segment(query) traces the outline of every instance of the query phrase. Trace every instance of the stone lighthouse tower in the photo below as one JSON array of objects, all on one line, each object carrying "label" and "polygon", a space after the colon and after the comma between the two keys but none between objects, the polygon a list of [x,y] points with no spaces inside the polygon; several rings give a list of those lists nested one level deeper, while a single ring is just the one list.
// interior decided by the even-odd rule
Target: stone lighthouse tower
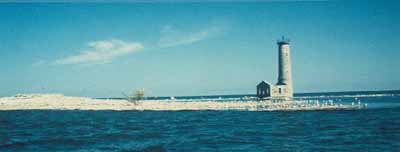
[{"label": "stone lighthouse tower", "polygon": [[257,96],[261,99],[270,99],[268,98],[276,99],[291,100],[293,97],[293,88],[292,79],[291,64],[290,55],[289,40],[282,37],[283,38],[277,41],[278,47],[278,81],[276,85],[272,85],[266,81],[264,81],[260,82],[257,86]]},{"label": "stone lighthouse tower", "polygon": [[278,94],[278,96],[289,97],[289,98],[293,97],[293,92],[292,75],[291,66],[290,53],[289,40],[282,37],[282,39],[277,41],[278,47],[278,58],[279,62],[278,69],[278,81],[276,85]]}]

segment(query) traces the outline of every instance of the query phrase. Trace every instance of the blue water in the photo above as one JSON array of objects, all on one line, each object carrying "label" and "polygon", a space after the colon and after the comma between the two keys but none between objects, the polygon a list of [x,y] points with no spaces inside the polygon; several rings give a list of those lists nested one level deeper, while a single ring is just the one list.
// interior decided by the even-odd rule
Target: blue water
[{"label": "blue water", "polygon": [[[347,93],[333,94],[305,95],[301,97],[316,99],[325,98],[337,102],[350,103],[356,101],[368,103],[370,108],[358,110],[349,110],[273,112],[229,111],[92,111],[29,110],[25,111],[0,111],[0,151],[400,151],[400,95],[354,97],[342,96]],[[320,97],[325,95],[336,95],[328,97]]]}]

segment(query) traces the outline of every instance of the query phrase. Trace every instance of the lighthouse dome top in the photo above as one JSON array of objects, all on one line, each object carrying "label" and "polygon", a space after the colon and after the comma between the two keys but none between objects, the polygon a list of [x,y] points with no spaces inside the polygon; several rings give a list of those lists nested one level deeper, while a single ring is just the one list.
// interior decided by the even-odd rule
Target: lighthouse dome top
[{"label": "lighthouse dome top", "polygon": [[290,40],[291,39],[288,39],[283,36],[282,37],[282,38],[277,40],[277,44],[281,45],[284,44],[289,44]]}]

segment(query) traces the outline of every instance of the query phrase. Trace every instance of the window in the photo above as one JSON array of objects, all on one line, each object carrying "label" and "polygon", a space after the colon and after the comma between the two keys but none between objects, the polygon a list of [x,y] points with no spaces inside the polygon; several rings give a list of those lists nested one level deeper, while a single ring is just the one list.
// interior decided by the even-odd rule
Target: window
[{"label": "window", "polygon": [[282,89],[280,87],[279,89],[279,94],[283,93],[282,92]]}]

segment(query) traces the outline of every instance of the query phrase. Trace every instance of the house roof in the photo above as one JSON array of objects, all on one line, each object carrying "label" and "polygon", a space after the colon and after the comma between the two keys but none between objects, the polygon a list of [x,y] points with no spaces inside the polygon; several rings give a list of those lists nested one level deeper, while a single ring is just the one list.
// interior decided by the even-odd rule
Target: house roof
[{"label": "house roof", "polygon": [[264,85],[262,84],[266,84],[270,86],[271,86],[271,82],[270,84],[269,82],[264,80],[265,81],[261,81],[257,86]]}]

